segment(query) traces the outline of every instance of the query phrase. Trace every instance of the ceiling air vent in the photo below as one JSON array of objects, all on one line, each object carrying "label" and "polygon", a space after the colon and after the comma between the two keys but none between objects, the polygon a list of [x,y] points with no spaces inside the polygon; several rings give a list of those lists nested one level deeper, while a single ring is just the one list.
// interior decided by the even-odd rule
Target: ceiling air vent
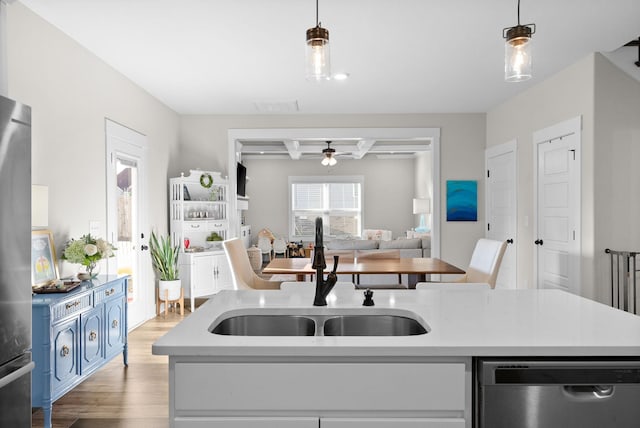
[{"label": "ceiling air vent", "polygon": [[262,101],[255,101],[254,105],[257,111],[263,113],[293,113],[299,111],[299,108],[297,100],[264,100]]}]

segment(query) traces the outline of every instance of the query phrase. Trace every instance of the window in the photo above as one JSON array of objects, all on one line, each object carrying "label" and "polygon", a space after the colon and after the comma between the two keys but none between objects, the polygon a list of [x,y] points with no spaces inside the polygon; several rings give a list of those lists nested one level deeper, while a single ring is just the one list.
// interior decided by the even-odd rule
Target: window
[{"label": "window", "polygon": [[291,211],[289,225],[291,239],[298,240],[313,240],[315,236],[315,217],[323,217],[324,237],[360,236],[362,225],[362,190],[364,179],[361,175],[356,177],[289,177]]}]

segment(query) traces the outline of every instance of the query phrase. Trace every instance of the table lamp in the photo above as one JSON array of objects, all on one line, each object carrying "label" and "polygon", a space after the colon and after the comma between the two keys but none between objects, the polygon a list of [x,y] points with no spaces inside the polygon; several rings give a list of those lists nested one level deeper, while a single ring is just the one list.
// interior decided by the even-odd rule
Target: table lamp
[{"label": "table lamp", "polygon": [[430,199],[426,198],[413,198],[413,214],[420,214],[420,222],[419,226],[415,228],[415,232],[424,233],[428,231],[426,225],[425,218],[425,214],[430,213]]}]

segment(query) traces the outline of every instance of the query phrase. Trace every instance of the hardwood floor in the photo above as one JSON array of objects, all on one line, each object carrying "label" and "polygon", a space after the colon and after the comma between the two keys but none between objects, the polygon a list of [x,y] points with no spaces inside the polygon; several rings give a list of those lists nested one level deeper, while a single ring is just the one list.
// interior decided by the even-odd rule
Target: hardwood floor
[{"label": "hardwood floor", "polygon": [[[122,358],[116,358],[53,404],[52,428],[168,428],[168,357],[151,355],[151,344],[184,318],[172,311],[165,316],[161,315],[147,322],[130,333],[128,342],[129,356],[129,366],[125,369]],[[32,415],[32,427],[43,427],[43,414],[41,409],[37,409]],[[191,312],[185,310],[185,318]]]}]

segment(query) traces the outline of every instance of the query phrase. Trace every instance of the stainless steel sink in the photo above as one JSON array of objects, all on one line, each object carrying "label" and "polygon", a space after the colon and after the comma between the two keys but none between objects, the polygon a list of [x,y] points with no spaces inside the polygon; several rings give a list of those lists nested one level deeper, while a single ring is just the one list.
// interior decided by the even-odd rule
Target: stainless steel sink
[{"label": "stainless steel sink", "polygon": [[244,336],[311,336],[315,335],[316,329],[316,324],[314,320],[308,317],[293,315],[255,315],[244,315],[234,316],[224,319],[217,324],[212,331],[213,334]]},{"label": "stainless steel sink", "polygon": [[325,336],[404,336],[426,334],[427,330],[416,320],[408,317],[393,315],[346,315],[344,316],[338,316],[325,320],[323,328]]},{"label": "stainless steel sink", "polygon": [[248,308],[228,312],[224,314],[214,322],[210,328],[211,333],[221,335],[246,336],[405,336],[427,334],[429,330],[427,324],[411,311],[388,308],[363,309],[355,308]]}]

